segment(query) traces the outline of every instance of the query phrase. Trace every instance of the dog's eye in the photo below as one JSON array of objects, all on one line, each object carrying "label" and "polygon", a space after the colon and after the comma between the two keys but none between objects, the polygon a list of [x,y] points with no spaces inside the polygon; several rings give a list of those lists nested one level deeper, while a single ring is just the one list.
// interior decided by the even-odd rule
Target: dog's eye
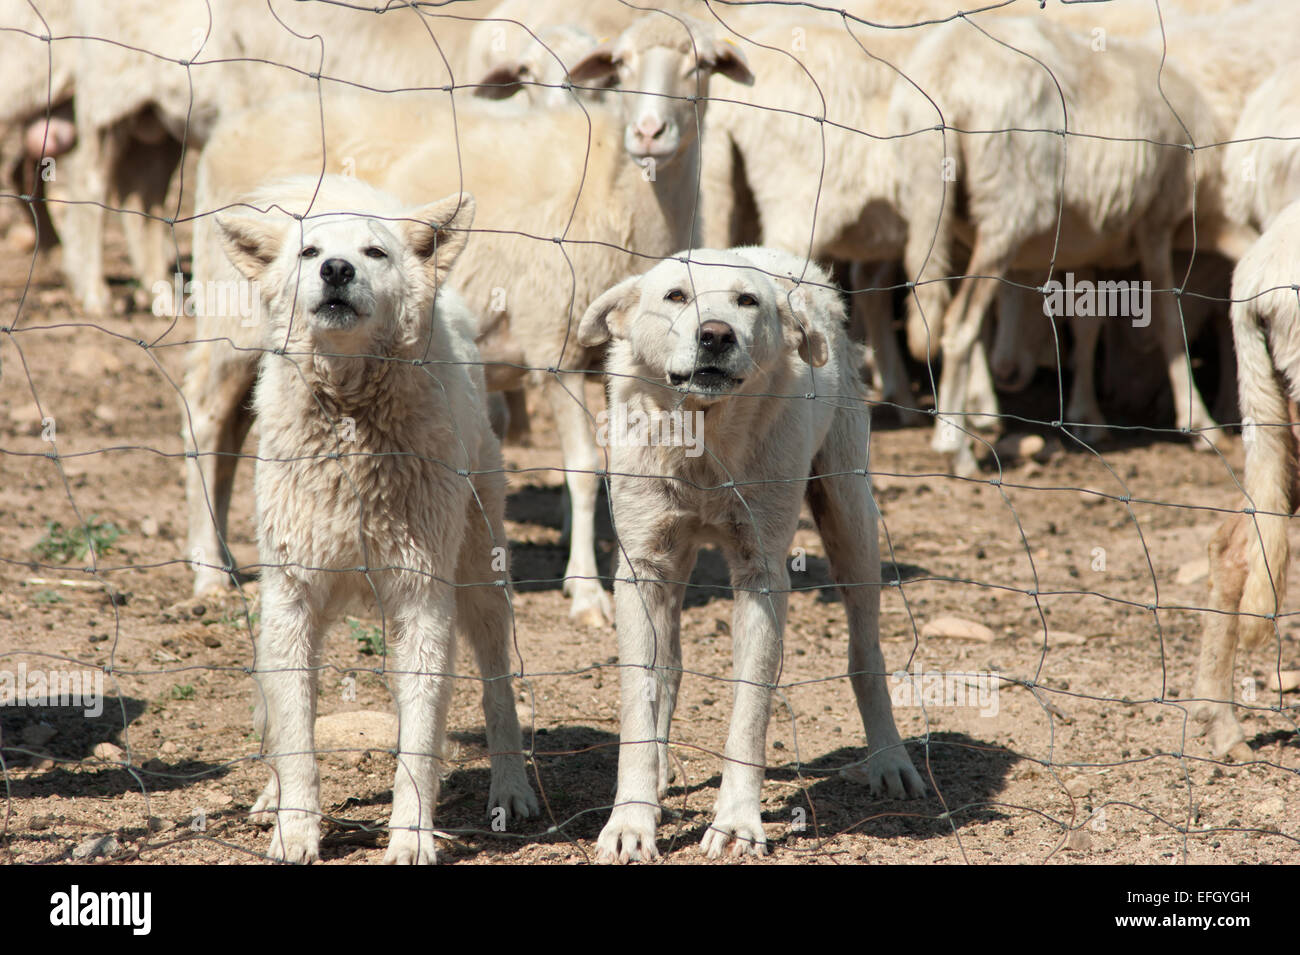
[{"label": "dog's eye", "polygon": [[680,289],[673,289],[665,295],[665,301],[669,301],[678,304],[684,304],[687,300],[685,293]]},{"label": "dog's eye", "polygon": [[381,248],[373,246],[365,248],[364,253],[368,258],[377,259],[382,259],[387,258],[387,253]]},{"label": "dog's eye", "polygon": [[756,307],[758,303],[757,299],[752,295],[748,293],[741,293],[737,299],[737,304],[742,307]]},{"label": "dog's eye", "polygon": [[319,254],[319,250],[313,246],[309,246],[304,248],[303,248],[300,254],[301,257],[310,259],[315,257]]}]

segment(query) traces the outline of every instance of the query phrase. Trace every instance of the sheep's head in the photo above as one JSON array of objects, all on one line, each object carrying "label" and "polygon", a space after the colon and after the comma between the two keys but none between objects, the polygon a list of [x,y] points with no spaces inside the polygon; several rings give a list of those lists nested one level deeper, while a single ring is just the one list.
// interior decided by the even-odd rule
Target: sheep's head
[{"label": "sheep's head", "polygon": [[742,53],[713,27],[689,17],[678,18],[659,13],[642,17],[612,42],[598,46],[569,71],[570,80],[581,86],[611,85],[624,117],[624,147],[633,159],[668,163],[698,137],[712,75],[716,73],[748,86],[754,80]]}]

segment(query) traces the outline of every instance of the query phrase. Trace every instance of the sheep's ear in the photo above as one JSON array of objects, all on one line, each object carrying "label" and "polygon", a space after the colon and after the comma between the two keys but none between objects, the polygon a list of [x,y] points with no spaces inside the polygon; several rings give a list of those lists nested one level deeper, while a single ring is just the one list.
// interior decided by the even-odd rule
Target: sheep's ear
[{"label": "sheep's ear", "polygon": [[604,344],[612,338],[622,338],[626,336],[627,315],[640,302],[640,276],[635,276],[624,280],[606,291],[591,304],[580,321],[577,336],[579,343],[586,347],[594,347]]},{"label": "sheep's ear", "polygon": [[[824,333],[812,322],[803,320],[791,304],[790,299],[783,290],[778,290],[778,311],[782,323],[784,339],[788,347],[796,348],[800,359],[812,367],[822,367],[827,363],[829,356],[829,343]],[[790,294],[797,301],[801,293],[797,290]]]},{"label": "sheep's ear", "polygon": [[475,210],[475,201],[469,193],[456,193],[425,206],[411,213],[409,219],[401,222],[407,247],[420,259],[436,284],[444,283],[449,272],[466,245]]},{"label": "sheep's ear", "polygon": [[746,58],[739,48],[729,39],[722,39],[712,43],[710,51],[702,52],[702,60],[713,72],[723,75],[739,84],[749,86],[753,85],[755,78],[748,65]]},{"label": "sheep's ear", "polygon": [[502,63],[492,68],[479,82],[473,91],[476,97],[494,100],[502,100],[510,98],[522,89],[522,80],[529,72],[528,66],[516,60],[508,63]]},{"label": "sheep's ear", "polygon": [[225,253],[242,275],[251,280],[259,279],[279,253],[284,237],[283,229],[275,227],[269,216],[231,212],[219,215],[216,219]]},{"label": "sheep's ear", "polygon": [[592,50],[568,71],[568,79],[573,83],[583,86],[595,86],[602,87],[617,77],[617,63],[612,45],[604,42]]}]

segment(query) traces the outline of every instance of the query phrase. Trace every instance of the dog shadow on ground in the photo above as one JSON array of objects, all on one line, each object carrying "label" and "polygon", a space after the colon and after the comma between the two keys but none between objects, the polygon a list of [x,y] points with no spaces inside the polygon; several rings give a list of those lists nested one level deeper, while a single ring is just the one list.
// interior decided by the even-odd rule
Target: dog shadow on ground
[{"label": "dog shadow on ground", "polygon": [[[947,836],[969,825],[1011,819],[996,804],[1011,768],[1020,758],[1003,747],[959,733],[933,733],[927,743],[909,742],[908,751],[931,791],[924,800],[874,799],[866,783],[853,778],[851,767],[865,759],[865,747],[842,747],[797,767],[789,764],[769,767],[764,781],[764,815],[771,847],[785,851],[815,853],[822,851],[821,840],[849,832],[886,839],[927,839]],[[452,837],[439,846],[450,860],[486,860],[515,853],[522,844],[561,846],[597,838],[613,806],[618,754],[618,735],[607,730],[582,725],[540,730],[530,739],[536,756],[528,772],[542,808],[541,817],[512,821],[496,831],[485,808],[490,772],[481,759],[471,767],[455,769],[444,781],[435,826]],[[697,846],[711,820],[720,774],[684,782],[680,774],[668,790],[658,837],[661,853]],[[381,809],[376,822],[348,829],[327,825],[321,848],[326,859],[356,846],[381,847],[391,792],[382,788],[366,799],[349,799],[349,806]],[[481,755],[486,744],[481,731],[451,734],[452,740]],[[336,807],[330,816],[348,816],[348,807]],[[784,824],[784,831],[774,833],[772,824]]]},{"label": "dog shadow on ground", "polygon": [[29,706],[0,708],[0,729],[3,741],[3,760],[8,767],[45,766],[44,773],[13,775],[8,781],[8,795],[13,798],[43,798],[55,795],[66,797],[87,792],[106,797],[144,790],[152,792],[175,790],[227,774],[229,765],[179,757],[173,763],[154,759],[145,761],[135,753],[131,769],[119,764],[126,756],[115,759],[112,754],[95,755],[95,747],[104,742],[125,750],[124,730],[144,713],[148,702],[130,697],[104,696],[100,714],[88,717],[85,706]]},{"label": "dog shadow on ground", "polygon": [[[999,745],[978,740],[962,733],[931,733],[928,743],[908,742],[908,752],[927,785],[928,795],[921,800],[891,800],[873,797],[866,781],[857,779],[853,768],[866,758],[866,748],[844,747],[799,765],[770,766],[765,774],[764,793],[769,796],[763,814],[771,848],[813,854],[822,851],[821,841],[847,832],[887,839],[927,839],[947,836],[972,824],[1011,819],[997,807],[997,799],[1018,756]],[[665,800],[665,820],[660,829],[661,837],[669,835],[676,844],[690,846],[700,842],[711,820],[712,804],[693,797],[702,790],[715,790],[722,779],[717,775],[686,787],[672,786]],[[770,798],[774,785],[789,794],[778,803]],[[784,832],[773,834],[772,823],[785,824]]]},{"label": "dog shadow on ground", "polygon": [[[439,851],[449,861],[512,856],[523,844],[562,845],[577,839],[595,839],[613,807],[619,742],[616,732],[580,725],[555,728],[524,729],[524,745],[535,753],[528,767],[529,780],[540,805],[540,815],[529,819],[496,820],[486,810],[490,781],[485,734],[481,726],[474,731],[448,733],[449,740],[459,749],[459,761],[473,761],[473,766],[461,765],[443,779],[434,826],[449,837],[439,841]],[[321,847],[323,859],[346,857],[354,848],[381,848],[387,844],[386,828],[392,800],[391,788],[384,783],[367,796],[350,796],[343,804],[326,808]]]}]

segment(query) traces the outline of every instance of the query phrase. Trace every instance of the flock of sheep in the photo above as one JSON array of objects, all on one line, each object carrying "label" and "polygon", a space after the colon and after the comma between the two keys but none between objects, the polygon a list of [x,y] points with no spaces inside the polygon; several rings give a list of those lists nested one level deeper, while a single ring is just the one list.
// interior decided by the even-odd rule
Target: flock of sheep
[{"label": "flock of sheep", "polygon": [[[613,619],[595,559],[595,511],[603,459],[582,388],[598,354],[577,340],[577,319],[603,291],[684,249],[762,244],[836,267],[851,300],[850,330],[869,345],[864,376],[906,418],[921,418],[914,386],[935,391],[934,444],[962,475],[976,472],[977,434],[998,424],[996,385],[1024,385],[1055,340],[1042,308],[1051,280],[1150,282],[1149,315],[1123,317],[1141,347],[1158,348],[1173,393],[1176,426],[1206,451],[1226,444],[1191,375],[1189,329],[1208,322],[1236,339],[1242,419],[1229,401],[1218,411],[1224,424],[1246,421],[1248,512],[1227,523],[1213,545],[1212,613],[1196,697],[1216,755],[1243,743],[1231,706],[1233,653],[1272,637],[1287,556],[1285,522],[1297,502],[1293,404],[1300,390],[1300,69],[1300,5],[1291,0],[1117,0],[1089,3],[928,0],[841,0],[832,6],[695,0],[515,0],[357,7],[244,0],[0,0],[5,172],[18,180],[6,190],[41,196],[11,228],[10,241],[50,246],[57,225],[67,283],[87,316],[114,310],[102,257],[105,210],[118,210],[138,288],[134,306],[159,308],[158,289],[176,289],[177,233],[192,226],[192,284],[162,307],[197,318],[182,396],[190,538],[196,593],[229,584],[224,541],[235,468],[248,428],[263,331],[222,246],[214,216],[274,177],[334,173],[365,180],[413,204],[462,190],[475,198],[474,232],[450,279],[480,320],[479,343],[493,390],[541,389],[556,419],[571,510],[566,590],[574,617],[599,624]],[[1067,429],[1085,444],[1104,436],[1093,371],[1103,319],[1068,318],[1072,385],[1063,414]],[[200,151],[197,182],[184,184],[180,209],[167,202],[189,150]],[[514,397],[495,406],[501,431],[526,407]],[[939,373],[913,382],[902,349]]]}]

